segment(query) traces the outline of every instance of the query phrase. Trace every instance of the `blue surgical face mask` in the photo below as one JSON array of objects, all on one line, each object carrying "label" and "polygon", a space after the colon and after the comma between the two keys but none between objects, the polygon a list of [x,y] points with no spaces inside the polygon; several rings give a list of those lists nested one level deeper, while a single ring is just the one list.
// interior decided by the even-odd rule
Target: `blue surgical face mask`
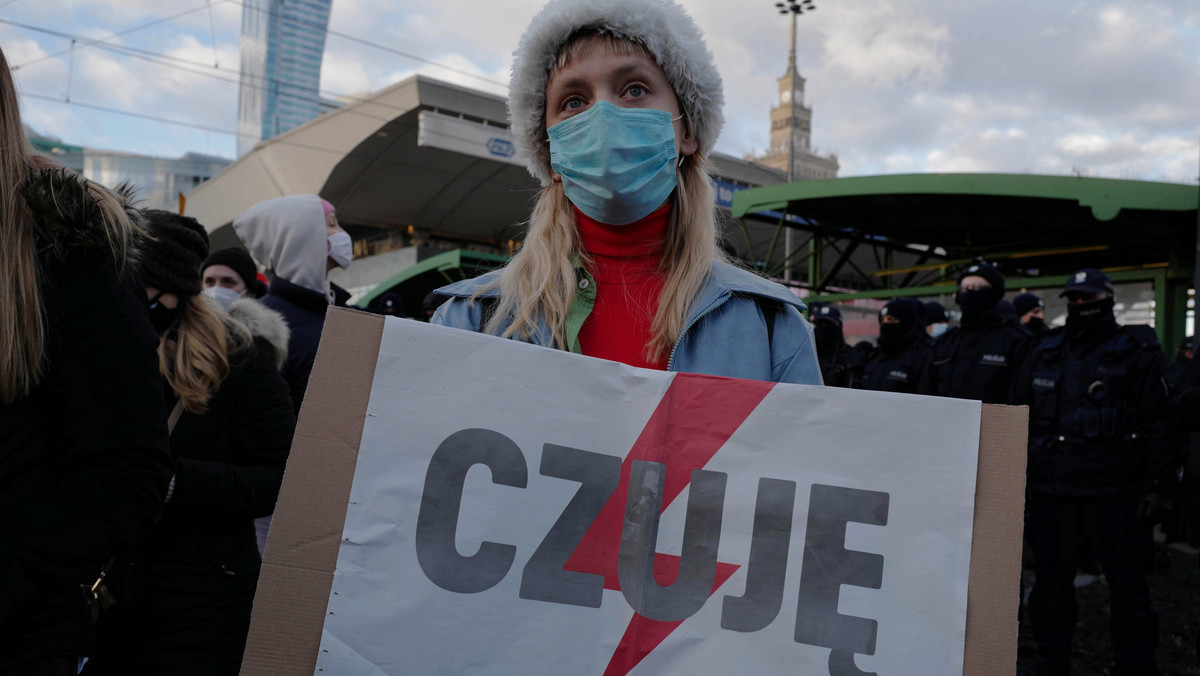
[{"label": "blue surgical face mask", "polygon": [[566,197],[583,213],[599,222],[611,225],[626,225],[644,218],[665,202],[676,186],[676,157],[674,120],[668,112],[650,109],[622,108],[602,100],[586,111],[548,128],[552,169],[561,175]]}]

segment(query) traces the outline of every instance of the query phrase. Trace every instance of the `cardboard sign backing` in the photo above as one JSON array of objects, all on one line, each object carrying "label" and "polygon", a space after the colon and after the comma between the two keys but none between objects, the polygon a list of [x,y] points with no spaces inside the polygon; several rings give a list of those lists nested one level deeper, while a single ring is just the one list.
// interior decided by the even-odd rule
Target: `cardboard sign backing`
[{"label": "cardboard sign backing", "polygon": [[[382,317],[346,310],[330,309],[276,510],[260,580],[243,665],[242,674],[284,674],[315,673],[320,643],[369,399],[384,322]],[[1016,659],[1017,583],[1020,567],[1027,414],[1024,407],[983,406],[968,594],[964,674],[980,676],[1015,672]]]}]

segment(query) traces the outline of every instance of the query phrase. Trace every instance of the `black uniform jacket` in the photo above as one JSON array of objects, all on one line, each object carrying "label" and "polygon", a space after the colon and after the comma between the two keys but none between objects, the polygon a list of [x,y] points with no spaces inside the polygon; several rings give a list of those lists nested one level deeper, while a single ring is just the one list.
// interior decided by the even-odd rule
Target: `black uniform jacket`
[{"label": "black uniform jacket", "polygon": [[1030,406],[1030,426],[1028,471],[1030,488],[1034,493],[1062,495],[1116,495],[1159,490],[1159,485],[1170,481],[1178,458],[1170,438],[1165,379],[1166,360],[1152,329],[1142,326],[1113,326],[1102,335],[1075,342],[1061,334],[1047,339],[1037,346],[1018,386]]},{"label": "black uniform jacket", "polygon": [[917,337],[906,345],[893,348],[875,347],[865,365],[861,389],[880,391],[906,393],[917,393],[932,353],[932,344],[926,339]]},{"label": "black uniform jacket", "polygon": [[1031,334],[1014,319],[1003,316],[993,310],[976,323],[958,326],[949,330],[935,342],[929,365],[919,388],[920,394],[979,400],[985,403],[1022,403],[1013,398],[1012,388],[1014,376],[1028,359],[1033,342]]}]

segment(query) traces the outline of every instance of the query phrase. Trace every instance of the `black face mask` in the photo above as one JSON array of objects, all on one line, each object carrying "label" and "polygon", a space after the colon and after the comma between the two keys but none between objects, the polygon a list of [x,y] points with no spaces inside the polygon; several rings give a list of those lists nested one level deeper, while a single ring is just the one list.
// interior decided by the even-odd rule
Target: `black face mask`
[{"label": "black face mask", "polygon": [[841,328],[835,325],[822,324],[814,325],[813,329],[814,339],[819,351],[824,352],[836,346],[842,339],[842,332]]},{"label": "black face mask", "polygon": [[974,290],[959,290],[955,297],[956,301],[964,315],[969,317],[978,316],[993,308],[1001,298],[1001,294],[995,288],[989,288]]},{"label": "black face mask", "polygon": [[1031,317],[1026,326],[1031,332],[1038,333],[1044,330],[1045,324],[1043,318],[1037,317]]},{"label": "black face mask", "polygon": [[912,336],[911,327],[905,325],[900,323],[884,323],[880,325],[880,335],[878,341],[879,346],[885,350],[889,350],[905,346],[912,342]]},{"label": "black face mask", "polygon": [[1114,312],[1115,300],[1112,296],[1101,300],[1084,303],[1069,304],[1066,325],[1068,332],[1075,335],[1084,334],[1115,323]]},{"label": "black face mask", "polygon": [[179,313],[179,307],[173,308],[169,308],[163,305],[159,299],[164,293],[160,292],[151,299],[149,305],[149,316],[151,323],[157,334],[162,335],[175,323]]}]

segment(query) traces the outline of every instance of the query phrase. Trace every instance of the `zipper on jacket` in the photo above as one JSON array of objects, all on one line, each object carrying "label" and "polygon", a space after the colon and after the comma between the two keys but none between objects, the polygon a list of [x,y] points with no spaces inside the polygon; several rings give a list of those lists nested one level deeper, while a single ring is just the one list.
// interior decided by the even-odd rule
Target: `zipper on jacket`
[{"label": "zipper on jacket", "polygon": [[715,302],[695,317],[689,322],[680,335],[673,347],[669,357],[667,369],[668,373],[674,371],[675,356],[679,346],[690,330],[703,318],[725,304],[731,298],[732,294],[726,293]]}]

